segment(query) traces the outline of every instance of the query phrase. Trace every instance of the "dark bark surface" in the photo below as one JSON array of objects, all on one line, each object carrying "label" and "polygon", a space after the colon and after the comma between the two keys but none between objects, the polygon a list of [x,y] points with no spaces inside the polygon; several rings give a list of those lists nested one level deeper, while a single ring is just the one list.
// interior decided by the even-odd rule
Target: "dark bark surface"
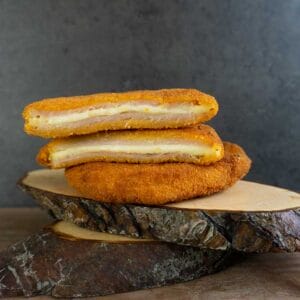
[{"label": "dark bark surface", "polygon": [[222,212],[207,210],[178,209],[167,207],[154,207],[134,205],[122,205],[98,202],[77,197],[54,193],[38,189],[20,183],[21,188],[33,196],[39,205],[47,209],[55,218],[72,222],[82,227],[93,230],[142,238],[150,238],[182,245],[219,250],[233,249],[245,252],[275,252],[280,251],[291,252],[300,251],[300,210],[294,210],[266,212]]},{"label": "dark bark surface", "polygon": [[98,241],[69,239],[55,234],[51,228],[47,228],[31,236],[26,239],[11,246],[7,250],[0,252],[0,297],[7,297],[45,295],[50,295],[56,297],[87,297],[104,295],[166,285],[178,282],[183,282],[216,272],[226,267],[233,259],[233,255],[228,251],[207,250],[154,241],[123,242],[104,240]]}]

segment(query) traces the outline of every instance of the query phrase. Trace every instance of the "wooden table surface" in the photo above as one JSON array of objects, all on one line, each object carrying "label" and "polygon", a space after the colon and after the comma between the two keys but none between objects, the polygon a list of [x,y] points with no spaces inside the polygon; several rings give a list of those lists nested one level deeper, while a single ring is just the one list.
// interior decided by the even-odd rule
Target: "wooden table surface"
[{"label": "wooden table surface", "polygon": [[[223,271],[213,275],[203,277],[197,280],[166,287],[139,291],[96,298],[92,299],[114,300],[137,299],[157,299],[161,300],[168,299],[194,299],[192,300],[201,299],[300,299],[300,253],[284,254],[267,254],[251,255],[243,261]],[[17,241],[24,238],[32,233],[36,232],[51,220],[46,213],[38,208],[9,208],[5,209],[0,209],[0,250]],[[48,297],[35,297],[34,299],[51,299]]]}]

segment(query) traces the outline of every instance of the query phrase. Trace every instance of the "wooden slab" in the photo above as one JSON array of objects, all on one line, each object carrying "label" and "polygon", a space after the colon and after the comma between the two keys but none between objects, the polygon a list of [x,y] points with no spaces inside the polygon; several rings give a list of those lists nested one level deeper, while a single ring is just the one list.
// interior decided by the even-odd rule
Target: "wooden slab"
[{"label": "wooden slab", "polygon": [[0,298],[22,296],[50,295],[54,297],[67,298],[77,298],[106,295],[162,286],[192,280],[199,277],[217,272],[227,267],[234,257],[230,251],[219,251],[183,246],[150,240],[129,238],[122,236],[96,232],[90,232],[71,223],[60,221],[47,226],[43,229],[10,246],[6,250],[0,251]]},{"label": "wooden slab", "polygon": [[[143,299],[152,300],[159,299],[163,300],[176,299],[186,300],[195,299],[269,299],[298,299],[300,296],[300,253],[286,254],[288,253],[270,253],[266,254],[252,255],[245,260],[221,272],[195,280],[188,282],[165,287],[139,291],[89,299],[118,300],[133,299],[131,300]],[[7,209],[0,209],[0,250],[20,239],[36,232],[49,222],[49,218],[46,213],[37,208],[9,208]],[[39,300],[49,300],[53,298],[44,295],[28,299]]]},{"label": "wooden slab", "polygon": [[134,237],[147,238],[170,242],[182,245],[219,250],[227,250],[233,248],[240,251],[249,252],[261,252],[284,251],[291,252],[300,250],[300,213],[297,209],[300,205],[300,197],[297,193],[274,187],[249,182],[241,181],[226,191],[212,196],[182,202],[175,204],[162,206],[124,205],[91,200],[83,197],[67,185],[64,175],[62,170],[38,170],[29,173],[19,183],[20,187],[34,197],[41,206],[49,210],[57,219],[67,221],[92,230],[117,234],[122,234]]},{"label": "wooden slab", "polygon": [[[189,210],[196,210],[240,212],[264,212],[288,210],[300,208],[300,194],[284,189],[267,185],[245,181],[239,181],[232,187],[222,192],[206,197],[165,205],[167,207]],[[62,194],[75,197],[82,197],[78,192],[68,185],[64,175],[64,170],[53,170],[43,169],[29,172],[23,180],[23,184],[39,189],[58,194]]]}]

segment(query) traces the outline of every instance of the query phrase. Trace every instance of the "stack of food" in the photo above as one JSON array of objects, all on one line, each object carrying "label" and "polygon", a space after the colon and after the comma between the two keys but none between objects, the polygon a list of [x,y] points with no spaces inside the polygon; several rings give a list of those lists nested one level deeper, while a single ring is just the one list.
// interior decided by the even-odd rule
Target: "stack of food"
[{"label": "stack of food", "polygon": [[40,164],[51,169],[33,170],[20,180],[19,186],[31,195],[59,221],[0,253],[0,297],[16,296],[51,295],[57,297],[85,297],[102,295],[158,286],[190,280],[221,270],[234,260],[232,253],[244,252],[299,251],[300,229],[299,215],[300,195],[289,191],[255,183],[240,181],[225,192],[206,197],[201,197],[221,191],[232,185],[249,171],[251,161],[240,146],[221,140],[212,127],[201,124],[217,115],[218,105],[214,98],[199,91],[188,89],[170,89],[154,91],[140,91],[47,99],[31,104],[24,110],[25,130],[30,134],[53,139],[40,150],[37,159]]},{"label": "stack of food", "polygon": [[218,113],[218,105],[215,98],[194,89],[166,89],[154,91],[137,91],[118,93],[106,93],[83,96],[47,99],[30,104],[24,109],[25,131],[29,134],[53,139],[39,151],[37,159],[41,165],[52,168],[66,168],[65,174],[69,184],[87,198],[104,202],[121,203],[135,203],[155,205],[181,201],[218,192],[230,186],[248,173],[251,163],[244,151],[237,145],[221,141],[214,129],[201,123],[213,118]]}]

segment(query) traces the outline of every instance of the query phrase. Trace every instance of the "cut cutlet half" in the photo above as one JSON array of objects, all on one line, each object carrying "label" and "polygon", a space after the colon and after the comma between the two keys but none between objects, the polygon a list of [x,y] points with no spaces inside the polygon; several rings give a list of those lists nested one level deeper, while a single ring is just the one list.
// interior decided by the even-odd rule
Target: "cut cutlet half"
[{"label": "cut cutlet half", "polygon": [[218,104],[214,97],[201,92],[195,89],[164,89],[160,90],[153,90],[135,91],[119,93],[103,93],[83,96],[65,97],[46,99],[30,104],[24,109],[23,116],[25,120],[25,131],[29,134],[48,138],[65,137],[73,135],[80,135],[94,133],[99,131],[112,130],[137,129],[156,129],[185,127],[198,124],[208,120],[215,116],[218,111]]},{"label": "cut cutlet half", "polygon": [[71,167],[66,169],[65,174],[69,185],[77,190],[82,197],[95,200],[102,202],[121,203],[135,203],[147,205],[159,205],[167,203],[176,202],[212,194],[223,190],[229,187],[248,173],[252,162],[242,148],[237,145],[229,143],[224,143],[225,155],[223,159],[215,163],[205,166],[186,163],[140,164],[93,162]]},{"label": "cut cutlet half", "polygon": [[42,148],[37,157],[38,164],[52,168],[63,168],[94,161],[113,162],[140,163],[150,163],[181,162],[199,164],[208,164],[221,160],[224,154],[223,143],[213,128],[207,125],[202,124],[195,128],[172,129],[158,130],[138,130],[112,131],[53,140]]}]

